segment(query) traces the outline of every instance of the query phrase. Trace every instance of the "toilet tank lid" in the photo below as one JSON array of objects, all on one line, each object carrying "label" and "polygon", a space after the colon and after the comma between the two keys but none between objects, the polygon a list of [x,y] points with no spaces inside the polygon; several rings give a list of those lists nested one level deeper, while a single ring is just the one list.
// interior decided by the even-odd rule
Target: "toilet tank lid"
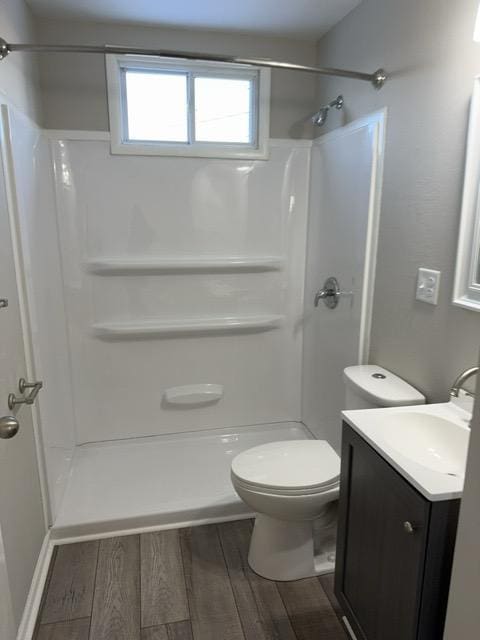
[{"label": "toilet tank lid", "polygon": [[355,391],[373,404],[382,407],[389,407],[411,405],[425,404],[426,400],[425,396],[412,386],[401,378],[389,371],[381,367],[374,365],[359,365],[347,367],[344,371],[344,379],[346,384],[355,389]]}]

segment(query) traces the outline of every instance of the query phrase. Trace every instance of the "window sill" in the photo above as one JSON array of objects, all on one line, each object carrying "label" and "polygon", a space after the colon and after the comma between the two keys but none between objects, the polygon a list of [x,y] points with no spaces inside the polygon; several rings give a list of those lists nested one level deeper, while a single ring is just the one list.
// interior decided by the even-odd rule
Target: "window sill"
[{"label": "window sill", "polygon": [[258,148],[246,146],[236,146],[218,144],[212,145],[172,145],[159,143],[125,142],[116,143],[112,139],[111,146],[111,154],[118,155],[163,156],[214,158],[222,159],[226,158],[237,159],[248,159],[267,160],[269,156],[269,151],[267,143]]}]

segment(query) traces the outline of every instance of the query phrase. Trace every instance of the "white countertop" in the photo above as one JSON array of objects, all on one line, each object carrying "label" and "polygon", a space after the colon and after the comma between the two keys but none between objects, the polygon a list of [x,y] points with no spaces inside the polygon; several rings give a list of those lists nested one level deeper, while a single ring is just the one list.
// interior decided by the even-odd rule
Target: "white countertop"
[{"label": "white countertop", "polygon": [[388,430],[395,429],[393,417],[403,413],[427,414],[447,420],[466,431],[468,437],[471,418],[471,409],[472,401],[464,399],[447,403],[398,407],[381,409],[349,410],[342,412],[344,420],[393,467],[426,498],[431,501],[439,501],[460,498],[463,492],[464,478],[464,473],[453,476],[429,468],[415,461],[404,455],[388,442]]}]

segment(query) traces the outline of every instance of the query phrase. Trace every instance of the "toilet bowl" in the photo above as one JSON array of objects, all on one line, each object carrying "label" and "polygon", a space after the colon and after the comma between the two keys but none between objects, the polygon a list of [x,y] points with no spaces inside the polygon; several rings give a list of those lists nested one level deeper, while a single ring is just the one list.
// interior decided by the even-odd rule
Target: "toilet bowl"
[{"label": "toilet bowl", "polygon": [[[249,550],[249,564],[256,573],[271,580],[286,581],[309,577],[333,571],[335,538],[333,534],[335,519],[334,503],[338,499],[339,487],[340,459],[327,442],[322,440],[302,440],[298,441],[275,442],[258,446],[244,452],[235,457],[232,463],[231,476],[233,485],[240,498],[257,514]],[[314,543],[314,520],[316,548]]]},{"label": "toilet bowl", "polygon": [[[266,443],[242,453],[232,460],[231,476],[233,485],[240,497],[257,514],[249,551],[249,564],[255,572],[269,579],[283,581],[299,579],[333,571],[335,558],[335,539],[336,507],[339,490],[340,458],[324,439]],[[424,404],[426,399],[418,390],[391,372],[376,365],[355,365],[344,369],[345,409],[363,409]],[[339,415],[339,429],[342,421]]]}]

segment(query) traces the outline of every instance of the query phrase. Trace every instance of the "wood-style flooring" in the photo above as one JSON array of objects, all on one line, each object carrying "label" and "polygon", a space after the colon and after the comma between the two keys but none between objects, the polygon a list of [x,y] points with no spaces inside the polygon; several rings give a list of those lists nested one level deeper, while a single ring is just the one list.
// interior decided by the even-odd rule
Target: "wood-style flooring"
[{"label": "wood-style flooring", "polygon": [[326,576],[285,583],[268,581],[258,576],[248,567],[247,558],[252,521],[241,521],[105,539],[59,546],[53,557],[34,636],[35,640],[346,640],[347,636],[339,619],[341,614],[332,591],[333,576]]}]

